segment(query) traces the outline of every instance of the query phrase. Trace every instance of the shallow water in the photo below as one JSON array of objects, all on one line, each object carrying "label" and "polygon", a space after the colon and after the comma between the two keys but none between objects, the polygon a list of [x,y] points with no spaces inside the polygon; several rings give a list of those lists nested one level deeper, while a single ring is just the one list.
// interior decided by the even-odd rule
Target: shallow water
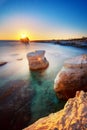
[{"label": "shallow water", "polygon": [[[8,62],[7,64],[1,67],[0,68],[0,92],[1,96],[0,101],[0,114],[5,112],[5,114],[1,117],[0,118],[0,122],[5,120],[4,125],[5,124],[6,124],[6,128],[13,130],[19,130],[23,128],[32,123],[41,117],[43,117],[50,114],[50,113],[55,112],[63,108],[65,102],[58,99],[53,89],[54,80],[57,74],[60,70],[62,67],[65,60],[75,56],[87,53],[87,49],[83,49],[72,47],[65,46],[55,45],[51,43],[32,43],[28,46],[23,45],[19,42],[1,42],[0,40],[0,61],[4,60]],[[33,51],[41,49],[39,50],[45,50],[46,52],[46,58],[47,58],[49,62],[49,66],[46,70],[42,71],[38,71],[34,72],[29,70],[28,62],[26,56],[27,53]],[[1,126],[0,124],[0,128],[5,128],[5,126]],[[10,121],[6,121],[8,119]],[[20,115],[21,119],[19,117]],[[22,60],[17,60],[20,59]]]}]

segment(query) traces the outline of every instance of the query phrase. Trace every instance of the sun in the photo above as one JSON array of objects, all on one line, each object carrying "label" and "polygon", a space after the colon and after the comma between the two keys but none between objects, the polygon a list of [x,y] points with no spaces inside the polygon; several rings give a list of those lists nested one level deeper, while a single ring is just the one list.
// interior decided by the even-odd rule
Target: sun
[{"label": "sun", "polygon": [[25,39],[27,36],[27,35],[23,33],[22,35],[21,33],[21,39]]},{"label": "sun", "polygon": [[28,36],[24,33],[22,33],[20,37],[20,41],[23,43],[29,43],[29,39]]}]

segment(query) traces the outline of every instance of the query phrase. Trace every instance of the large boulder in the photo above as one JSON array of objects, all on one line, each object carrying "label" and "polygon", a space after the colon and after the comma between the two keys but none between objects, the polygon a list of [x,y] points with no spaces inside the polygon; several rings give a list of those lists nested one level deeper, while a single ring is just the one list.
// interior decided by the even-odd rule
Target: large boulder
[{"label": "large boulder", "polygon": [[87,130],[87,92],[82,92],[84,91],[79,92],[79,90],[76,94],[76,97],[68,100],[63,110],[60,111],[56,113],[51,114],[48,116],[38,120],[38,121],[26,128],[23,130]]},{"label": "large boulder", "polygon": [[64,66],[58,74],[55,80],[54,85],[54,89],[56,93],[60,99],[67,99],[71,97],[74,97],[76,92],[77,91],[82,90],[87,91],[87,55],[80,55],[82,56],[78,56],[69,60],[64,63]]},{"label": "large boulder", "polygon": [[44,50],[36,50],[38,51],[28,53],[27,56],[27,57],[29,64],[29,68],[32,70],[36,70],[43,69],[47,68],[49,64],[45,57],[44,58],[45,52]]}]

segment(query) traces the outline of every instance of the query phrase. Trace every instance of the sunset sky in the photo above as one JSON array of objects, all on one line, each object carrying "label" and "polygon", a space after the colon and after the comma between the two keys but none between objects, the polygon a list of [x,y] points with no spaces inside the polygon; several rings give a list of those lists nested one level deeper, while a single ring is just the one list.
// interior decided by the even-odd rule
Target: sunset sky
[{"label": "sunset sky", "polygon": [[5,39],[3,40],[12,39],[10,40],[20,39],[21,34],[25,34],[31,39],[29,40],[50,39],[61,39],[74,38],[78,37],[87,36],[87,0],[0,0],[0,39]]}]

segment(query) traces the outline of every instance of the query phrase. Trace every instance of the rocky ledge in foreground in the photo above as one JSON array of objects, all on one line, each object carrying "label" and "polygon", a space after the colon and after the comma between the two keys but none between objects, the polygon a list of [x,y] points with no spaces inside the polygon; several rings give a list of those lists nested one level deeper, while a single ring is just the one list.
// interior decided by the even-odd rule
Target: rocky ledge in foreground
[{"label": "rocky ledge in foreground", "polygon": [[82,90],[87,91],[87,55],[80,55],[82,56],[78,56],[69,60],[64,63],[64,66],[58,74],[55,80],[54,87],[54,89],[57,95],[60,99],[68,99],[75,96],[76,91],[78,91]]},{"label": "rocky ledge in foreground", "polygon": [[28,63],[29,61],[29,66],[30,70],[35,70],[46,69],[47,68],[49,64],[47,60],[44,56],[45,55],[45,51],[43,50],[36,50],[38,51],[28,53],[27,55]]},{"label": "rocky ledge in foreground", "polygon": [[4,61],[0,61],[0,66],[2,66],[8,63]]},{"label": "rocky ledge in foreground", "polygon": [[48,116],[44,118],[38,120],[38,121],[26,128],[23,130],[87,130],[87,92],[80,91],[79,93],[79,90],[76,94],[75,98],[69,99],[66,104],[63,110],[60,111],[56,113],[51,114]]}]

